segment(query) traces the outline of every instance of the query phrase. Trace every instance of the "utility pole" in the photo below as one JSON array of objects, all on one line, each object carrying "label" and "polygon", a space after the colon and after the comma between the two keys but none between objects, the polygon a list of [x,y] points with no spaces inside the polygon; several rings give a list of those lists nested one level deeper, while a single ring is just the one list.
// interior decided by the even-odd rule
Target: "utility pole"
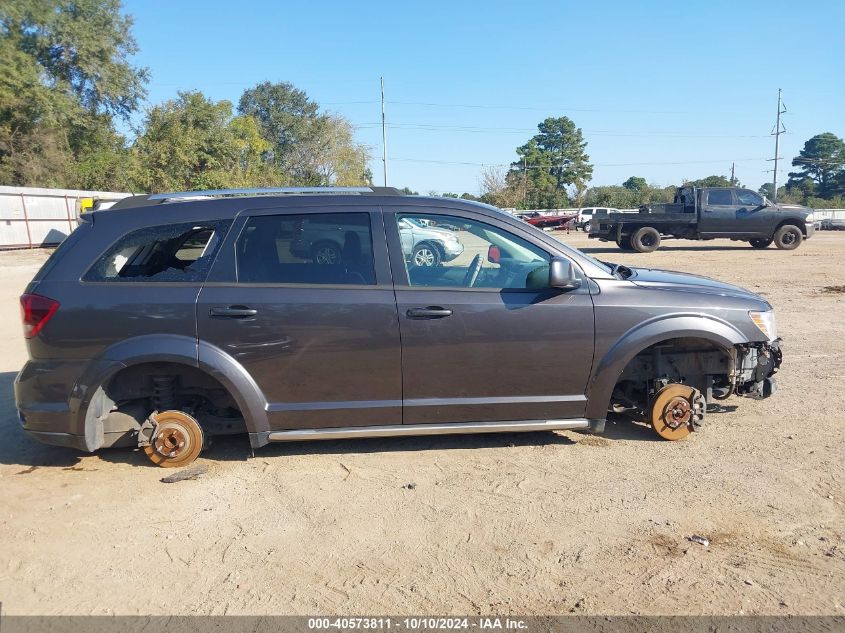
[{"label": "utility pole", "polygon": [[787,111],[785,106],[782,102],[782,90],[778,89],[778,99],[776,123],[771,134],[775,136],[775,151],[774,158],[770,160],[774,161],[773,178],[773,183],[772,202],[777,202],[777,197],[778,162],[782,157],[778,157],[779,151],[779,136],[786,132],[785,126],[781,123],[781,115]]},{"label": "utility pole", "polygon": [[527,161],[526,157],[523,157],[523,206],[526,207],[527,197]]},{"label": "utility pole", "polygon": [[735,175],[735,162],[732,162],[731,174],[731,178],[730,180],[731,186],[735,186],[736,182]]},{"label": "utility pole", "polygon": [[386,123],[384,89],[384,79],[381,75],[381,101],[382,123],[383,147],[383,170],[384,186],[388,187],[387,151],[387,142]]}]

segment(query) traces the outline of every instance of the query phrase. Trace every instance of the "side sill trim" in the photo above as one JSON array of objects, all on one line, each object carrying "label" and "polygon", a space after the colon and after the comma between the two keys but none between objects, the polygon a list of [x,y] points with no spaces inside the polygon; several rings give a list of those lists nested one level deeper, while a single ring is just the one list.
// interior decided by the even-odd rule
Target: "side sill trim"
[{"label": "side sill trim", "polygon": [[590,420],[579,418],[580,419],[492,422],[479,422],[444,424],[428,424],[330,428],[312,429],[300,429],[269,432],[267,439],[272,442],[297,441],[406,436],[439,435],[473,433],[524,432],[575,429],[589,429],[591,425]]}]

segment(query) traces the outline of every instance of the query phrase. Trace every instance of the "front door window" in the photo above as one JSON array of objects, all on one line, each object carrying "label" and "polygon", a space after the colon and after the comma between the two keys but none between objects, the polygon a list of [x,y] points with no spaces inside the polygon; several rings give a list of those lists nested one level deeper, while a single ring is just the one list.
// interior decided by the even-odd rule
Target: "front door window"
[{"label": "front door window", "polygon": [[550,256],[546,252],[523,239],[484,222],[451,216],[420,214],[398,216],[398,226],[405,267],[410,285],[420,287],[511,289],[538,289],[547,287]]}]

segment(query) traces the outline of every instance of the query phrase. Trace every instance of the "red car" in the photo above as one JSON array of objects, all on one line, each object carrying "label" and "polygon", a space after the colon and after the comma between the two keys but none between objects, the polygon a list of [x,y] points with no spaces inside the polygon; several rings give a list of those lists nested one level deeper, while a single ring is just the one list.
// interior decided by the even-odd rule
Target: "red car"
[{"label": "red car", "polygon": [[517,217],[541,229],[552,228],[563,228],[577,217],[578,213],[564,213],[543,215],[538,212],[534,212],[527,214],[521,214]]}]

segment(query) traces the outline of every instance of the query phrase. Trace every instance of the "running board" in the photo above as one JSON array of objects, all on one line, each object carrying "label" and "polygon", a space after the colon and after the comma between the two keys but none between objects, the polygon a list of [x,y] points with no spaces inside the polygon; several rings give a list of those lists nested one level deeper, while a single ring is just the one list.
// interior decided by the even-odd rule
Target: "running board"
[{"label": "running board", "polygon": [[588,429],[595,425],[586,419],[569,419],[563,420],[454,423],[450,424],[422,424],[360,427],[346,427],[311,429],[300,429],[270,432],[266,438],[272,442],[388,437],[511,432],[521,432]]}]

